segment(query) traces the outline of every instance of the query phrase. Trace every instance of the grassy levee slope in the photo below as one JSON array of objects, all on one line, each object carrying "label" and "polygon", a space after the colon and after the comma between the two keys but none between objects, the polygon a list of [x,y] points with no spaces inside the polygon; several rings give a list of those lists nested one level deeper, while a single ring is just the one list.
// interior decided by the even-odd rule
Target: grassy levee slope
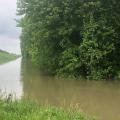
[{"label": "grassy levee slope", "polygon": [[14,54],[13,54],[0,50],[0,64],[3,64],[16,59],[20,56],[18,56]]},{"label": "grassy levee slope", "polygon": [[84,115],[80,114],[82,113],[75,112],[65,111],[65,110],[53,107],[48,107],[42,106],[36,103],[22,102],[10,102],[2,101],[1,99],[0,104],[0,120],[94,120],[96,119],[89,118]]}]

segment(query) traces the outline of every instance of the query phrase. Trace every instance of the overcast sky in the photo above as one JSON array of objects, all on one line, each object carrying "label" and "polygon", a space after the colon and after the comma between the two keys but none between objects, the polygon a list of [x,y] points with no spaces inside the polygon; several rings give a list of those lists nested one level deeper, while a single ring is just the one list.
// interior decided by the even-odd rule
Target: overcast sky
[{"label": "overcast sky", "polygon": [[17,4],[16,6],[17,0],[0,0],[0,49],[6,50],[6,51],[19,54],[20,52],[20,43],[19,45],[20,41],[19,39],[20,33],[20,28],[18,28],[17,29],[15,20],[16,18],[16,12]]}]

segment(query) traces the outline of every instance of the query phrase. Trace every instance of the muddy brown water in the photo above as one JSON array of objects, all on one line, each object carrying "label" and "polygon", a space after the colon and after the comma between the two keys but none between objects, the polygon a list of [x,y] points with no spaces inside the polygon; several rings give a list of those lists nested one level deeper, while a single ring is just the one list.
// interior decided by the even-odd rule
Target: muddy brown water
[{"label": "muddy brown water", "polygon": [[48,104],[61,107],[60,106],[69,108],[70,107],[76,108],[80,110],[89,116],[94,116],[100,120],[119,120],[120,118],[120,81],[90,81],[74,80],[70,80],[56,79],[53,77],[42,75],[40,74],[39,70],[38,70],[28,63],[29,64],[25,64],[23,61],[21,64],[21,58],[3,65],[0,65],[0,87],[1,91],[4,91],[8,93],[15,93],[17,97],[22,99],[27,98],[37,101],[43,104]]}]

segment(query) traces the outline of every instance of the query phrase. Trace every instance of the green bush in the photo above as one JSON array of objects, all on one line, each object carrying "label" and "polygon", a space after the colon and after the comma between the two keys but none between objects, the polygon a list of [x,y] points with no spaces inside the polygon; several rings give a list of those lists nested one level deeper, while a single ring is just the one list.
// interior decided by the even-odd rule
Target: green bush
[{"label": "green bush", "polygon": [[81,76],[90,79],[114,79],[120,69],[120,39],[119,41],[120,35],[120,4],[120,0],[111,0],[107,1],[101,0],[89,0],[85,1],[81,0],[39,0],[18,0],[18,14],[23,16],[19,22],[19,26],[22,27],[21,42],[22,54],[24,58],[29,59],[37,66],[44,71],[55,75],[58,74],[62,76],[70,76],[77,77]]}]

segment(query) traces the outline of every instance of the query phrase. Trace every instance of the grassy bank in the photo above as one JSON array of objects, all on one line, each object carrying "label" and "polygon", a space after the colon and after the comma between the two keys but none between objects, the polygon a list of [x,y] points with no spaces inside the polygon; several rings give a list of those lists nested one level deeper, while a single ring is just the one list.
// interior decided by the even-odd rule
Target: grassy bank
[{"label": "grassy bank", "polygon": [[11,54],[7,52],[0,50],[0,64],[4,64],[5,63],[13,60],[18,58],[20,56],[14,55],[16,54]]},{"label": "grassy bank", "polygon": [[94,120],[96,119],[92,119],[87,117],[86,116],[76,112],[65,111],[62,109],[60,109],[52,107],[47,107],[39,105],[36,103],[20,102],[10,102],[2,101],[1,99],[0,104],[0,120]]}]

